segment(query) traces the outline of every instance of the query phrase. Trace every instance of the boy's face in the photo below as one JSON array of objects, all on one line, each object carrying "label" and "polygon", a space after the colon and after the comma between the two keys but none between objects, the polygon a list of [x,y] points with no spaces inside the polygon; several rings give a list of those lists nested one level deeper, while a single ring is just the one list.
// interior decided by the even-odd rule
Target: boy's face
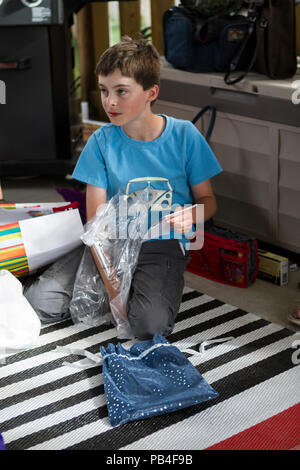
[{"label": "boy's face", "polygon": [[111,122],[116,125],[121,126],[132,123],[139,119],[141,119],[150,108],[151,101],[155,99],[158,93],[158,86],[156,85],[148,90],[143,90],[143,86],[136,82],[134,78],[122,75],[119,68],[107,76],[99,75],[98,80],[99,86],[101,93],[101,98],[103,107]]}]

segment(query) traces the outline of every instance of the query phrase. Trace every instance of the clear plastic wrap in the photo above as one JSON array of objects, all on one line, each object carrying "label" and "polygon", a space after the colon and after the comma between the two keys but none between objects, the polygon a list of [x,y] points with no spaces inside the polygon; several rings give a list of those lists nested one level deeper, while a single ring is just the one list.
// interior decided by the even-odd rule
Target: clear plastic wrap
[{"label": "clear plastic wrap", "polygon": [[85,225],[85,233],[81,238],[86,245],[90,246],[98,269],[108,294],[111,313],[117,329],[117,337],[122,338],[134,338],[127,317],[127,302],[133,274],[136,267],[141,246],[148,227],[148,210],[147,206],[148,190],[146,190],[133,200],[129,195],[117,194],[105,204],[99,207],[95,216]]},{"label": "clear plastic wrap", "polygon": [[76,275],[73,291],[72,299],[70,303],[69,310],[74,323],[83,323],[92,326],[96,326],[110,321],[110,309],[108,295],[95,262],[91,253],[90,247],[85,246],[83,254]]}]

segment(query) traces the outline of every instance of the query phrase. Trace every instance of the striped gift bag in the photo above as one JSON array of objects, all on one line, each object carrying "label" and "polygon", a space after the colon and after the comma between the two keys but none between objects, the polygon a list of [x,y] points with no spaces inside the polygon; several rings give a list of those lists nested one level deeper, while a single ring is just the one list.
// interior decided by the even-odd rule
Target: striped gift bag
[{"label": "striped gift bag", "polygon": [[0,269],[6,269],[13,273],[17,277],[25,274],[29,272],[28,262],[19,222],[15,222],[13,223],[7,224],[0,226]]},{"label": "striped gift bag", "polygon": [[82,243],[81,238],[84,230],[78,209],[59,211],[48,215],[40,216],[0,225],[0,270],[5,269],[9,271],[17,277],[33,272],[42,267],[48,265],[77,247]]}]

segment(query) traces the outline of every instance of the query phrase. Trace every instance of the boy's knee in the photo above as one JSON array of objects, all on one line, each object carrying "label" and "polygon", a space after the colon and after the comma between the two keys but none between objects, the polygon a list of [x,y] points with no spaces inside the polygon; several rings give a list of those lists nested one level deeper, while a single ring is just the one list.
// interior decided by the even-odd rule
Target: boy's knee
[{"label": "boy's knee", "polygon": [[142,340],[151,339],[155,334],[159,334],[163,336],[168,336],[173,330],[174,325],[171,314],[168,310],[163,308],[155,309],[153,307],[149,309],[145,308],[144,309],[140,309],[138,313],[129,308],[127,315],[134,336]]},{"label": "boy's knee", "polygon": [[70,317],[69,311],[70,293],[64,290],[60,284],[54,279],[48,280],[48,282],[41,282],[38,280],[31,285],[24,293],[24,295],[43,323],[48,323],[60,321]]},{"label": "boy's knee", "polygon": [[27,286],[25,284],[24,295],[27,299],[43,323],[50,323],[64,320],[70,317],[69,308],[70,301],[72,297],[74,283],[77,270],[84,250],[84,246],[80,246],[57,260],[40,276]]}]

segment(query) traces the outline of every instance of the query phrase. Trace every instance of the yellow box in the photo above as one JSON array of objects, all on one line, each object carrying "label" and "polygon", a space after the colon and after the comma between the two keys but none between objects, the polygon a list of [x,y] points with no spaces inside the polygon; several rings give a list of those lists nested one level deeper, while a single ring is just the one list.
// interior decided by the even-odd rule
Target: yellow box
[{"label": "yellow box", "polygon": [[288,284],[288,276],[289,262],[288,258],[259,249],[258,250],[259,263],[258,268],[258,277],[271,282],[277,285],[282,286]]}]

